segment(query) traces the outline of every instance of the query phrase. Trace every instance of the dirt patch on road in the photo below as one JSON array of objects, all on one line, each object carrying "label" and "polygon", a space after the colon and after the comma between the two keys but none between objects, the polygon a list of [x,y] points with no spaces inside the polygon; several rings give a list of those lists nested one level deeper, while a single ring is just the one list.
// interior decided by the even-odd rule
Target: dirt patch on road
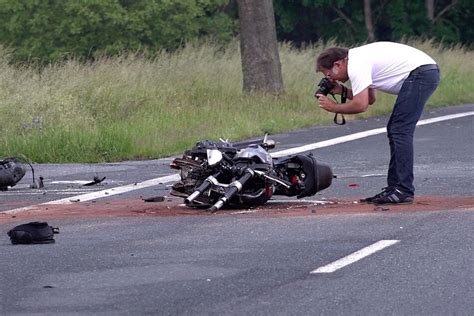
[{"label": "dirt patch on road", "polygon": [[226,209],[213,214],[203,209],[189,208],[182,204],[183,200],[176,198],[167,198],[161,202],[146,202],[141,199],[116,200],[107,202],[103,201],[91,202],[75,202],[65,205],[41,204],[20,212],[12,213],[0,213],[0,223],[6,223],[11,222],[56,219],[74,219],[108,217],[114,218],[121,217],[149,217],[184,216],[224,216],[244,214],[248,216],[313,216],[333,214],[347,214],[368,213],[376,214],[394,212],[408,212],[450,210],[474,210],[474,197],[447,197],[421,196],[416,199],[415,203],[407,205],[376,206],[371,204],[358,203],[356,199],[345,199],[326,201],[271,201],[265,205],[252,209]]}]

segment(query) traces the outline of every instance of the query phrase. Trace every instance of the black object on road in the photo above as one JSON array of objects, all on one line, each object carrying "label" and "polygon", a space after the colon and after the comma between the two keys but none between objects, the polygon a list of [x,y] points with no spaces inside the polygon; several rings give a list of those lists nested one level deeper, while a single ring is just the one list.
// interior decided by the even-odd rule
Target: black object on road
[{"label": "black object on road", "polygon": [[12,157],[0,160],[0,191],[6,191],[9,187],[13,187],[18,182],[22,179],[26,172],[26,169],[22,165],[17,158]]},{"label": "black object on road", "polygon": [[144,201],[147,202],[163,202],[165,198],[164,196],[157,196],[155,197],[145,198]]},{"label": "black object on road", "polygon": [[45,222],[32,222],[16,226],[7,233],[11,240],[12,244],[47,244],[55,242],[54,235],[59,233],[59,228],[50,226]]},{"label": "black object on road", "polygon": [[104,179],[105,181],[106,177],[100,178],[98,176],[94,176],[93,181],[88,183],[84,184],[84,186],[90,186],[95,185],[101,183]]}]

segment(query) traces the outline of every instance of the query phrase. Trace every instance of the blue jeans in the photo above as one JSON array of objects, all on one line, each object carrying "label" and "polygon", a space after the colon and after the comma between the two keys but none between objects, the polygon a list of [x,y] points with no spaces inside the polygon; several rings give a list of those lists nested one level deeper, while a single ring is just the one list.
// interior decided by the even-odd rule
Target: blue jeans
[{"label": "blue jeans", "polygon": [[405,193],[413,196],[415,191],[413,183],[414,178],[413,173],[414,157],[413,138],[416,125],[422,113],[425,104],[437,87],[439,83],[440,77],[439,70],[435,69],[423,70],[422,68],[414,71],[405,79],[397,98],[391,116],[387,125],[387,135],[389,140],[390,150],[390,160],[387,179],[387,183],[389,187],[396,187]]}]

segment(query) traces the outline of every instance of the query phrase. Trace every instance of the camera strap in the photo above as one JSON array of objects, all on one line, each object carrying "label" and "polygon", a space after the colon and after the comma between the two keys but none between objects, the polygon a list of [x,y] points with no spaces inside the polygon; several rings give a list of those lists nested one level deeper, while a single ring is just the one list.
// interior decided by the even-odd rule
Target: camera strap
[{"label": "camera strap", "polygon": [[[344,115],[341,113],[336,113],[333,120],[335,124],[340,125],[345,125],[346,123],[346,121]],[[346,103],[347,97],[347,88],[343,85],[341,85],[342,89],[341,96],[341,103]],[[339,114],[341,116],[341,120],[338,119]]]},{"label": "camera strap", "polygon": [[[335,124],[340,125],[345,125],[346,123],[346,121],[344,115],[340,113],[336,113],[333,120]],[[339,115],[341,116],[341,120],[338,119]]]}]

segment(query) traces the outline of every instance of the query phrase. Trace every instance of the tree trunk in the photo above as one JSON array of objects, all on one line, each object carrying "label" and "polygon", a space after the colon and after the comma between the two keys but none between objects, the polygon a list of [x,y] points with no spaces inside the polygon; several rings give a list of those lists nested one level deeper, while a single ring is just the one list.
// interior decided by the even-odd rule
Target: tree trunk
[{"label": "tree trunk", "polygon": [[373,22],[372,17],[371,4],[371,0],[364,0],[364,12],[365,24],[368,36],[368,41],[370,42],[374,42],[375,40],[375,36]]},{"label": "tree trunk", "polygon": [[430,23],[435,24],[438,19],[439,19],[447,12],[452,8],[457,5],[458,0],[453,0],[447,5],[435,16],[435,5],[434,0],[425,0],[425,5],[427,13],[427,18],[432,22]]},{"label": "tree trunk", "polygon": [[433,21],[434,17],[434,0],[425,0],[425,4],[427,16],[428,20]]},{"label": "tree trunk", "polygon": [[272,0],[238,0],[240,29],[240,42],[244,92],[250,92],[257,91],[275,93],[279,93],[283,91],[283,85],[276,33],[275,19]]}]

